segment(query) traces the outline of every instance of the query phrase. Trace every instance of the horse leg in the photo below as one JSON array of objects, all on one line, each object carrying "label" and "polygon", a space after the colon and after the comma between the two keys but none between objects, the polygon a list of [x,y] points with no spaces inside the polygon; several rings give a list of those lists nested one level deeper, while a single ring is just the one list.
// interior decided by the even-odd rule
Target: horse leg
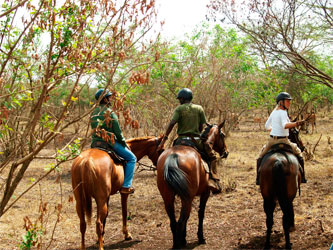
[{"label": "horse leg", "polygon": [[203,224],[204,216],[206,205],[207,202],[210,194],[210,191],[207,189],[202,195],[201,193],[199,209],[198,214],[199,219],[198,232],[197,231],[198,240],[199,244],[204,244],[206,243],[203,232]]},{"label": "horse leg", "polygon": [[85,250],[85,237],[86,227],[85,216],[84,211],[78,199],[76,199],[76,210],[80,220],[80,224],[81,240],[81,250]]},{"label": "horse leg", "polygon": [[188,219],[190,215],[192,202],[192,199],[188,201],[183,201],[182,199],[182,205],[181,212],[177,225],[177,231],[179,236],[178,240],[180,245],[178,245],[182,247],[186,246],[187,243],[186,238],[186,227]]},{"label": "horse leg", "polygon": [[293,206],[292,202],[288,200],[279,201],[281,209],[283,213],[283,225],[285,237],[285,248],[287,249],[291,249],[292,244],[290,242],[290,231],[294,230],[295,227],[294,222],[294,213]]},{"label": "horse leg", "polygon": [[264,210],[266,214],[266,228],[267,226],[266,236],[265,249],[270,249],[270,238],[272,230],[273,224],[273,214],[276,206],[276,202],[273,200],[268,199],[264,199]]},{"label": "horse leg", "polygon": [[107,214],[108,210],[107,203],[106,201],[98,202],[96,200],[97,206],[97,215],[96,226],[96,230],[98,237],[99,250],[103,250],[104,249],[103,245],[104,237],[103,238],[104,231],[103,224],[106,219]]},{"label": "horse leg", "polygon": [[132,236],[131,235],[129,232],[127,225],[127,207],[128,195],[130,194],[125,194],[121,193],[121,200],[122,210],[123,228],[123,232],[125,240],[132,240]]},{"label": "horse leg", "polygon": [[107,213],[105,218],[103,222],[103,230],[102,235],[104,239],[105,230],[106,220],[108,216],[108,212],[109,202],[109,197],[108,197],[107,201],[106,205],[107,203]]},{"label": "horse leg", "polygon": [[178,245],[177,228],[177,222],[175,216],[175,207],[174,209],[175,195],[173,194],[168,194],[170,195],[166,195],[162,196],[164,201],[165,207],[165,209],[168,215],[170,222],[170,226],[173,237],[173,249],[177,249],[179,244]]}]

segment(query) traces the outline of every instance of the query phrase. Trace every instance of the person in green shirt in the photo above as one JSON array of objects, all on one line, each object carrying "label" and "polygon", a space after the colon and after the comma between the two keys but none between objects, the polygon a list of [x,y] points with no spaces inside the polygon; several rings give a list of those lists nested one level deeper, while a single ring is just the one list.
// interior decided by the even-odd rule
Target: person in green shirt
[{"label": "person in green shirt", "polygon": [[163,146],[169,135],[176,123],[178,124],[177,133],[178,137],[176,143],[180,140],[189,138],[194,141],[199,151],[203,152],[207,155],[210,171],[210,176],[208,184],[210,188],[214,194],[221,193],[222,190],[217,173],[217,163],[218,155],[213,150],[211,145],[205,142],[205,140],[201,140],[200,135],[204,124],[208,125],[202,106],[192,103],[193,95],[191,90],[187,88],[183,88],[178,92],[177,99],[179,100],[180,104],[175,110],[172,118],[167,128],[164,136],[157,150],[161,150]]},{"label": "person in green shirt", "polygon": [[112,111],[110,107],[112,100],[112,94],[109,90],[99,89],[95,95],[95,99],[100,100],[100,104],[96,107],[92,113],[90,125],[93,130],[92,137],[91,148],[99,147],[113,150],[116,154],[125,159],[126,163],[124,170],[124,182],[120,191],[122,193],[130,194],[134,192],[134,188],[132,186],[133,177],[137,158],[130,150],[126,143],[125,139],[120,128],[118,118],[116,114]]}]

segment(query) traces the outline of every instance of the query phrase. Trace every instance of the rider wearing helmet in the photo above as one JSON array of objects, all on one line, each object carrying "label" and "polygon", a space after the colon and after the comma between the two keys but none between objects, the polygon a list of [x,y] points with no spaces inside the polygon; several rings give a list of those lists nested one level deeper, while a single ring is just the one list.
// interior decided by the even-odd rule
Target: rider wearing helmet
[{"label": "rider wearing helmet", "polygon": [[270,137],[267,143],[263,148],[257,160],[257,173],[256,184],[259,185],[259,178],[261,161],[263,157],[269,150],[273,145],[283,143],[291,146],[293,152],[297,157],[301,166],[302,183],[306,183],[304,168],[304,161],[301,150],[298,148],[297,144],[293,143],[288,139],[289,133],[289,129],[302,125],[306,121],[291,122],[288,115],[288,111],[292,98],[290,94],[286,92],[280,92],[276,98],[277,105],[270,115],[265,125],[266,130],[270,130]]},{"label": "rider wearing helmet", "polygon": [[192,103],[193,95],[191,90],[187,88],[183,88],[178,92],[177,99],[179,100],[180,104],[175,110],[172,118],[167,128],[164,136],[157,150],[161,150],[164,144],[173,128],[176,123],[178,123],[177,133],[178,137],[176,141],[177,142],[185,138],[189,138],[194,142],[196,147],[207,155],[209,163],[210,171],[210,177],[208,185],[214,194],[219,193],[222,191],[221,185],[217,174],[217,160],[218,158],[217,153],[213,152],[212,146],[205,142],[205,140],[201,141],[200,136],[204,124],[207,124],[205,115],[202,106]]},{"label": "rider wearing helmet", "polygon": [[96,101],[100,100],[99,104],[92,113],[91,120],[91,128],[93,129],[91,147],[92,148],[98,147],[99,148],[104,148],[107,150],[113,150],[116,154],[125,159],[126,163],[124,170],[124,182],[120,191],[122,193],[129,194],[134,192],[134,188],[132,186],[132,182],[134,174],[134,170],[136,162],[136,157],[130,150],[127,145],[124,137],[120,128],[118,118],[116,114],[112,111],[110,107],[112,99],[112,93],[108,90],[100,89],[96,92],[95,97]]}]

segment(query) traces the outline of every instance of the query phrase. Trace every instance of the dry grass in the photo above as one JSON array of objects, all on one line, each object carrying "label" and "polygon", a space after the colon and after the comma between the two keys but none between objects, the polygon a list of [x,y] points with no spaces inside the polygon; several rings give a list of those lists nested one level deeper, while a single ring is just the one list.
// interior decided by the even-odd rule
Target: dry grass
[{"label": "dry grass", "polygon": [[[207,245],[198,245],[196,236],[197,224],[198,198],[194,202],[187,230],[188,249],[254,249],[263,248],[265,233],[265,216],[262,206],[262,199],[255,182],[255,160],[261,148],[268,136],[266,132],[260,131],[250,123],[240,122],[240,131],[231,132],[227,142],[230,153],[221,170],[221,177],[226,191],[221,195],[211,197],[208,202],[204,224],[204,229]],[[333,195],[333,172],[332,149],[328,143],[327,136],[333,137],[333,126],[331,120],[318,117],[316,132],[312,135],[306,134],[302,136],[303,141],[313,146],[323,132],[322,138],[316,149],[314,159],[305,163],[309,183],[301,187],[302,194],[294,200],[296,226],[296,232],[291,235],[291,240],[295,249],[329,249],[333,238]],[[18,249],[22,235],[25,233],[23,219],[26,215],[33,221],[38,220],[40,201],[48,203],[48,209],[44,217],[45,233],[42,238],[43,242],[43,250],[49,243],[53,229],[57,219],[55,206],[62,202],[61,218],[54,233],[52,244],[49,249],[77,249],[80,245],[80,238],[79,221],[75,211],[75,202],[68,198],[72,196],[71,190],[70,163],[66,163],[62,168],[61,173],[55,173],[50,176],[26,195],[9,211],[0,219],[0,249]],[[135,175],[134,184],[137,192],[129,198],[130,219],[129,224],[134,240],[124,243],[121,231],[121,211],[119,194],[111,196],[105,236],[105,249],[117,249],[121,248],[136,249],[169,249],[172,245],[172,239],[167,216],[165,212],[163,202],[157,188],[154,172],[143,171]],[[272,245],[278,249],[283,248],[284,244],[283,232],[281,222],[282,213],[279,207],[275,213],[272,241]],[[44,173],[43,167],[48,163],[44,160],[36,160],[33,165],[28,171],[24,181],[18,189],[18,194],[28,186],[31,177],[36,178]],[[86,243],[89,249],[96,249],[96,233],[93,219],[91,225],[87,228]],[[61,178],[61,186],[59,182],[59,174]]]}]

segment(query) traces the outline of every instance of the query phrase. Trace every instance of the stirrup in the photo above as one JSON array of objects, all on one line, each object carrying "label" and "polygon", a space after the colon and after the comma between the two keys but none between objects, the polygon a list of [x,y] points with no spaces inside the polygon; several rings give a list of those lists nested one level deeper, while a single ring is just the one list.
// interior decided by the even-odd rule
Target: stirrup
[{"label": "stirrup", "polygon": [[128,188],[122,187],[119,192],[123,194],[130,194],[134,193],[135,190],[134,187],[130,187]]}]

